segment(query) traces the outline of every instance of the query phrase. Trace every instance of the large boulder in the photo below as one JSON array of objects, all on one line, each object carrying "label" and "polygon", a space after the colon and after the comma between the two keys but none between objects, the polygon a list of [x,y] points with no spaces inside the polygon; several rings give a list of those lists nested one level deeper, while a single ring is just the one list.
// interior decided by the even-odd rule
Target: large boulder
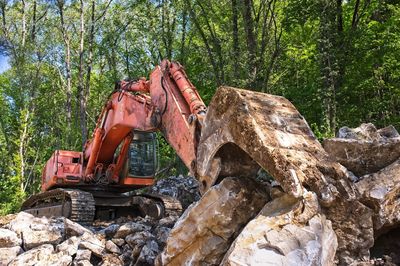
[{"label": "large boulder", "polygon": [[204,194],[201,200],[190,206],[179,219],[175,226],[171,231],[164,250],[158,260],[158,264],[167,265],[193,265],[218,264],[229,247],[235,236],[239,233],[241,229],[251,218],[255,216],[268,200],[267,193],[257,182],[249,178],[234,178],[231,177],[223,179],[221,183],[213,187]]},{"label": "large boulder", "polygon": [[375,233],[376,236],[388,229],[400,226],[400,204],[399,200],[400,190],[400,158],[397,161],[375,173],[366,175],[361,177],[360,181],[355,184],[361,195],[360,200],[366,205],[370,207],[373,211],[373,217]]},{"label": "large boulder", "polygon": [[18,237],[16,233],[10,230],[6,229],[0,228],[0,248],[4,248],[11,247],[20,246],[22,242],[22,240]]},{"label": "large boulder", "polygon": [[318,204],[313,193],[307,193],[306,197],[302,200],[295,199],[287,194],[268,203],[264,207],[256,217],[246,225],[229,249],[224,258],[221,264],[226,266],[255,265],[334,265],[334,259],[337,246],[337,239],[330,222],[324,215],[318,213]]},{"label": "large boulder", "polygon": [[78,248],[90,250],[93,254],[100,258],[105,254],[105,243],[104,243],[101,241],[95,236],[90,233],[85,233],[81,236],[81,240],[79,244]]},{"label": "large boulder", "polygon": [[22,238],[23,246],[24,249],[27,250],[37,247],[44,244],[59,244],[64,238],[64,224],[62,219],[48,219],[45,217],[40,218],[24,212],[19,212],[15,217],[8,225],[8,228],[16,233],[20,237]]},{"label": "large boulder", "polygon": [[71,264],[72,258],[62,253],[54,253],[54,249],[52,245],[48,244],[45,244],[38,247],[32,249],[19,255],[8,264],[10,266],[16,266],[23,265],[27,266],[38,265],[55,265],[66,266]]},{"label": "large boulder", "polygon": [[363,124],[359,127],[353,129],[346,127],[341,128],[336,138],[326,139],[323,143],[324,148],[335,160],[343,165],[359,177],[368,174],[376,172],[397,160],[400,156],[400,135],[393,126],[390,126],[377,130],[375,126],[369,123],[370,124]]},{"label": "large boulder", "polygon": [[0,248],[0,266],[7,265],[8,265],[8,263],[14,259],[20,254],[24,251],[22,249],[20,246],[17,246],[13,247],[8,247]]},{"label": "large boulder", "polygon": [[88,233],[91,234],[92,232],[88,229],[84,227],[78,223],[72,221],[66,218],[64,218],[64,225],[65,233],[67,237],[78,236],[80,236],[84,234],[84,233]]},{"label": "large boulder", "polygon": [[60,243],[63,239],[63,237],[60,231],[53,230],[49,229],[49,230],[45,229],[47,230],[38,230],[40,231],[32,230],[24,230],[22,235],[23,241],[23,246],[25,250],[28,250],[39,246],[45,244],[53,244],[55,245]]},{"label": "large boulder", "polygon": [[61,252],[69,256],[74,256],[77,252],[80,241],[80,240],[78,237],[74,236],[66,240],[60,244],[55,247],[57,248],[55,248],[57,252]]}]

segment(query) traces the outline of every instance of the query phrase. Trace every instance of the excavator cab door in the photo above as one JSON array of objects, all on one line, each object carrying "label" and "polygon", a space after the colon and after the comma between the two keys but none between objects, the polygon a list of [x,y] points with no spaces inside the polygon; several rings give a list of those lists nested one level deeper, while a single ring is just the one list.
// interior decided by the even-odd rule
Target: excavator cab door
[{"label": "excavator cab door", "polygon": [[158,144],[155,132],[145,132],[133,131],[133,138],[130,145],[128,155],[128,165],[129,169],[128,173],[130,177],[149,178],[153,178],[158,170]]}]

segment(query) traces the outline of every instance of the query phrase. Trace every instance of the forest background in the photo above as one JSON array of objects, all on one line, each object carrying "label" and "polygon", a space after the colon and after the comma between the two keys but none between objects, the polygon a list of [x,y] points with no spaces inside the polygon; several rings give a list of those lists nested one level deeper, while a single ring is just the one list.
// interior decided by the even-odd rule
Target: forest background
[{"label": "forest background", "polygon": [[[177,60],[183,64],[191,81],[195,84],[207,104],[218,86],[227,85],[281,95],[292,101],[309,123],[318,138],[333,136],[340,126],[354,127],[363,122],[371,122],[380,127],[392,124],[400,130],[400,2],[395,0],[154,0],[147,1],[100,0],[0,0],[0,54],[8,60],[8,68],[0,74],[0,215],[17,210],[24,198],[39,190],[41,169],[55,149],[80,150],[94,127],[97,116],[117,80],[146,76],[164,58]],[[163,138],[159,136],[162,168],[165,174],[183,172],[173,151],[166,144]]]}]

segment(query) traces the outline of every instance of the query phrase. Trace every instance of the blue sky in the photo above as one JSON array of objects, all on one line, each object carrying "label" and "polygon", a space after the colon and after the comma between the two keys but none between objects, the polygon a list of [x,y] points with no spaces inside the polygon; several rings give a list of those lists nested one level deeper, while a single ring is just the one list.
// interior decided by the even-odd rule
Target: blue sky
[{"label": "blue sky", "polygon": [[9,68],[8,59],[7,57],[1,54],[0,55],[0,73],[1,73],[8,69]]}]

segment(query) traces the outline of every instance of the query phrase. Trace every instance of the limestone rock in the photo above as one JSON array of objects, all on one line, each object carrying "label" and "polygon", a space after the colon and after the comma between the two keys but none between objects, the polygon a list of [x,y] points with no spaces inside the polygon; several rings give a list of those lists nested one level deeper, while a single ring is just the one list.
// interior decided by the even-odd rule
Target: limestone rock
[{"label": "limestone rock", "polygon": [[22,242],[20,238],[18,237],[16,233],[10,230],[6,229],[0,228],[0,248],[4,248],[11,247],[20,246]]},{"label": "limestone rock", "polygon": [[221,183],[213,187],[204,194],[201,200],[189,207],[180,218],[173,229],[172,229],[165,248],[160,257],[159,263],[171,265],[185,265],[218,264],[222,259],[224,254],[229,247],[233,239],[248,220],[255,216],[266,202],[267,198],[266,191],[262,190],[257,182],[249,178],[228,178],[223,179]]},{"label": "limestone rock", "polygon": [[114,238],[124,238],[130,234],[137,232],[144,231],[150,231],[151,227],[140,223],[134,222],[129,222],[119,227],[114,236]]},{"label": "limestone rock", "polygon": [[154,231],[155,236],[159,244],[162,244],[160,245],[164,246],[170,233],[171,229],[167,227],[159,226]]},{"label": "limestone rock", "polygon": [[[330,221],[327,220],[324,215],[317,214],[304,223],[297,223],[299,215],[303,215],[302,210],[305,203],[287,195],[285,195],[266,204],[257,216],[246,225],[229,249],[224,258],[221,265],[237,266],[242,265],[327,265],[334,265],[333,263],[337,246],[337,240]],[[313,211],[311,215],[317,213]]]},{"label": "limestone rock", "polygon": [[146,231],[142,231],[134,234],[132,234],[126,237],[126,241],[131,248],[132,250],[132,256],[134,257],[138,257],[142,248],[146,243],[149,239],[153,239],[154,237],[150,232]]},{"label": "limestone rock", "polygon": [[112,254],[107,254],[103,256],[102,261],[100,265],[103,266],[124,266],[124,264],[122,260],[116,255]]},{"label": "limestone rock", "polygon": [[80,236],[84,234],[84,233],[88,233],[91,234],[92,232],[88,229],[77,223],[70,220],[66,218],[64,218],[64,223],[66,236],[69,237],[76,236]]},{"label": "limestone rock", "polygon": [[337,136],[338,138],[351,139],[366,140],[375,141],[379,141],[383,139],[394,138],[400,137],[399,133],[397,131],[393,126],[389,126],[378,130],[372,123],[362,123],[359,127],[355,128],[349,128],[345,126],[339,129]]},{"label": "limestone rock", "polygon": [[87,260],[90,261],[91,256],[92,252],[90,250],[86,249],[78,249],[76,253],[75,261]]},{"label": "limestone rock", "polygon": [[11,266],[27,265],[28,266],[32,265],[39,266],[47,266],[51,265],[58,266],[66,266],[71,265],[72,261],[71,257],[62,253],[54,253],[54,249],[52,245],[48,244],[45,244],[38,247],[32,249],[26,252],[21,254],[11,261],[8,265]]},{"label": "limestone rock", "polygon": [[172,228],[178,219],[180,217],[174,216],[169,216],[165,217],[159,220],[158,224],[160,225],[158,226],[163,226],[165,227]]},{"label": "limestone rock", "polygon": [[87,249],[89,250],[95,255],[100,258],[104,255],[105,247],[104,243],[91,234],[87,233],[84,233],[81,238],[82,241],[80,243],[78,247],[83,249]]},{"label": "limestone rock", "polygon": [[374,229],[376,230],[376,234],[387,229],[400,226],[400,204],[399,200],[400,188],[400,158],[397,161],[375,173],[363,176],[360,181],[355,184],[361,194],[361,198],[360,200],[368,206],[372,208],[373,212]]},{"label": "limestone rock", "polygon": [[110,225],[104,229],[104,232],[107,237],[113,237],[120,227],[120,225],[116,224],[112,224]]},{"label": "limestone rock", "polygon": [[125,264],[129,264],[135,256],[133,256],[132,250],[128,244],[127,244],[122,247],[122,253],[119,257]]},{"label": "limestone rock", "polygon": [[120,249],[115,243],[110,240],[108,240],[105,245],[106,250],[112,253],[119,254],[121,254],[121,250]]},{"label": "limestone rock", "polygon": [[99,239],[98,236],[94,235],[91,233],[85,233],[81,236],[81,240],[89,242],[98,246],[104,247],[105,243],[104,239],[102,240]]},{"label": "limestone rock", "polygon": [[40,218],[24,212],[19,212],[15,217],[8,225],[9,229],[15,232],[22,238],[23,244],[24,249],[27,250],[45,244],[58,244],[63,240],[64,236],[64,225],[61,218],[53,219],[49,219],[45,217]]},{"label": "limestone rock", "polygon": [[60,244],[56,246],[56,250],[57,252],[61,252],[67,255],[72,256],[76,254],[77,252],[80,241],[80,239],[75,236],[72,237],[66,240]]},{"label": "limestone rock", "polygon": [[154,240],[149,240],[143,247],[141,250],[141,251],[135,264],[136,266],[149,265],[154,265],[154,260],[155,262],[156,257],[160,251],[157,242]]},{"label": "limestone rock", "polygon": [[338,247],[336,256],[339,261],[339,265],[350,265],[355,260],[361,259],[365,260],[369,258],[369,249],[373,246],[374,240],[374,233],[373,228],[372,213],[371,209],[358,201],[353,201],[349,202],[343,201],[338,201],[332,208],[322,208],[323,212],[332,223],[332,225],[338,239]]},{"label": "limestone rock", "polygon": [[28,213],[24,212],[19,212],[12,221],[8,224],[8,228],[13,231],[15,232],[19,235],[21,235],[21,231],[22,232],[26,230],[32,230],[30,226],[36,226],[36,230],[39,225],[43,230],[49,226],[49,222],[47,218],[43,217],[43,218],[34,217],[34,216]]},{"label": "limestone rock", "polygon": [[[343,184],[337,180],[347,176],[339,169],[340,165],[330,159],[316,138],[305,120],[292,103],[283,97],[257,92],[221,86],[214,95],[205,119],[199,146],[197,162],[197,169],[201,186],[201,191],[205,191],[216,182],[219,178],[229,176],[246,176],[255,177],[261,167],[280,184],[285,193],[298,197],[303,196],[303,189],[305,185],[319,196],[321,203],[326,206],[333,203],[342,191],[347,189],[348,184]],[[356,197],[348,193],[351,191],[345,191],[345,197]]]},{"label": "limestone rock", "polygon": [[55,244],[53,245],[59,244],[63,239],[63,235],[62,237],[61,232],[54,230],[42,230],[38,231],[30,230],[24,230],[22,236],[24,249],[27,250],[37,247],[44,244]]},{"label": "limestone rock", "polygon": [[30,250],[23,253],[18,256],[7,265],[12,266],[17,266],[22,265],[26,266],[37,265],[39,262],[48,261],[52,254],[54,250],[53,246],[50,244],[45,244]]},{"label": "limestone rock", "polygon": [[13,220],[15,219],[16,215],[17,214],[9,214],[5,216],[0,216],[0,227],[3,227],[7,225]]},{"label": "limestone rock", "polygon": [[121,238],[112,238],[111,241],[113,241],[117,246],[121,247],[125,244],[125,240]]},{"label": "limestone rock", "polygon": [[104,254],[104,247],[100,246],[97,245],[87,241],[83,241],[79,243],[79,248],[87,249],[91,251],[96,256],[101,258]]},{"label": "limestone rock", "polygon": [[70,266],[72,262],[72,258],[70,256],[62,254],[63,253],[55,253],[57,254],[50,255],[48,259],[46,260],[41,260],[34,266]]},{"label": "limestone rock", "polygon": [[376,172],[397,160],[400,156],[400,136],[393,126],[391,126],[378,130],[371,124],[362,124],[360,127],[352,129],[345,127],[340,129],[337,138],[328,139],[323,142],[324,149],[337,161],[343,165],[359,177],[368,174]]},{"label": "limestone rock", "polygon": [[0,248],[0,266],[6,265],[24,251],[22,249],[20,246],[16,246],[14,247],[8,247]]},{"label": "limestone rock", "polygon": [[77,262],[76,265],[77,266],[93,266],[93,264],[88,260],[81,260]]}]

